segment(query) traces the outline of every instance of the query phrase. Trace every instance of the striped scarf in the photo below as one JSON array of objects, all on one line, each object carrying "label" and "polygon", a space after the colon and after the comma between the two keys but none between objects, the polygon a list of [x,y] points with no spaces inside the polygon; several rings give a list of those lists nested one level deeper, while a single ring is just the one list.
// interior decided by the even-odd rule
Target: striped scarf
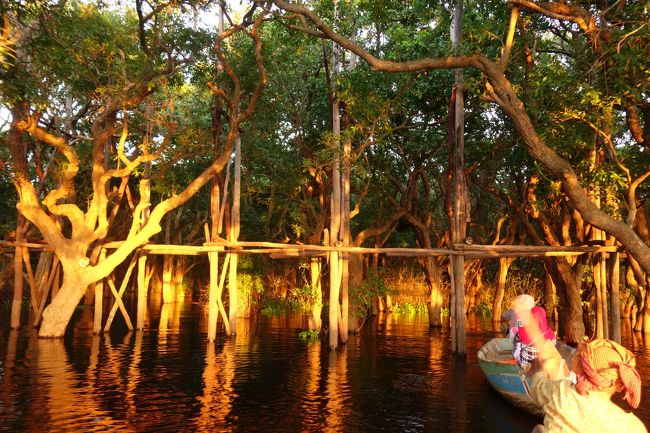
[{"label": "striped scarf", "polygon": [[576,388],[581,395],[585,395],[591,390],[608,390],[612,389],[616,392],[625,391],[624,399],[633,408],[637,408],[640,402],[641,394],[641,379],[635,367],[635,357],[631,352],[614,341],[602,339],[596,339],[589,343],[585,342],[581,343],[576,354],[579,362],[576,369],[576,375],[577,379]]}]

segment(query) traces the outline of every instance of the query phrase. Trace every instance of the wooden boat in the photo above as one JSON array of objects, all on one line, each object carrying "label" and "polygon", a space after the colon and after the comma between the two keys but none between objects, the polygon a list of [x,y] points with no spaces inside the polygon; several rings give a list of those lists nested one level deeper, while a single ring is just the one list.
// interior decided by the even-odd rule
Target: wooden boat
[{"label": "wooden boat", "polygon": [[[492,387],[507,400],[513,404],[535,415],[543,415],[542,411],[533,400],[530,391],[531,379],[532,375],[526,373],[512,356],[512,344],[509,338],[494,338],[481,347],[478,352],[479,365]],[[575,349],[558,341],[557,348],[566,361],[570,361]]]}]

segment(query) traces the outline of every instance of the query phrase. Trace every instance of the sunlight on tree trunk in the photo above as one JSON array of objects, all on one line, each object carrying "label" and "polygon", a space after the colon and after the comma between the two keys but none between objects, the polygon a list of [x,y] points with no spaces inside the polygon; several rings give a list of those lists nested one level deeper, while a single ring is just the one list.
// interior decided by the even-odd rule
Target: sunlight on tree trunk
[{"label": "sunlight on tree trunk", "polygon": [[322,327],[322,321],[321,316],[323,303],[322,300],[321,273],[321,259],[318,257],[312,257],[310,260],[310,281],[312,293],[311,302],[312,302],[310,310],[311,314],[309,318],[309,329],[315,331],[320,332]]},{"label": "sunlight on tree trunk", "polygon": [[43,313],[43,320],[38,333],[39,337],[63,337],[68,323],[74,311],[85,292],[88,284],[80,272],[71,269],[74,265],[67,265],[63,263],[63,281],[59,293],[45,309]]}]

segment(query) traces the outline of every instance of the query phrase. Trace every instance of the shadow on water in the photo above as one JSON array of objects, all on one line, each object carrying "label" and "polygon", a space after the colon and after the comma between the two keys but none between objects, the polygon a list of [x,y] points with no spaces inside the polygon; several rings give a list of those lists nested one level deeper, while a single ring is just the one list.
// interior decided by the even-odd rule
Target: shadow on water
[{"label": "shadow on water", "polygon": [[[92,311],[81,309],[76,313],[72,330],[61,340],[41,340],[30,327],[10,332],[6,320],[0,318],[0,432],[217,432],[225,431],[312,432],[392,432],[527,433],[540,420],[506,403],[487,383],[477,364],[476,350],[496,333],[472,321],[467,340],[467,360],[451,357],[449,333],[446,328],[428,329],[426,317],[386,314],[369,321],[361,334],[351,336],[347,344],[331,352],[325,339],[302,342],[297,334],[306,327],[306,318],[301,315],[261,316],[239,320],[234,338],[226,338],[221,332],[214,344],[206,341],[206,314],[199,306],[189,303],[152,306],[143,332],[115,331],[99,336],[92,335]],[[625,344],[637,354],[642,377],[649,378],[650,339],[631,333],[628,325]],[[647,404],[636,413],[647,423],[650,418]],[[643,394],[650,395],[646,380]]]}]

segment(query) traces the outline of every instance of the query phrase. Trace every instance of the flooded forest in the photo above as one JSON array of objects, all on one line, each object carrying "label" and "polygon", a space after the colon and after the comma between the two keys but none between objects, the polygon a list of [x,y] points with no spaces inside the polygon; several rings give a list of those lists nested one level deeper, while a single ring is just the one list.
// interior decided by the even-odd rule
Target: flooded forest
[{"label": "flooded forest", "polygon": [[[500,400],[478,370],[476,352],[488,339],[503,335],[505,313],[518,295],[531,294],[562,342],[575,346],[586,338],[607,338],[627,346],[636,354],[646,393],[650,359],[650,34],[647,3],[640,1],[595,2],[481,1],[222,1],[206,0],[38,1],[6,0],[0,9],[0,431],[39,431],[38,411],[49,413],[47,431],[472,431],[529,432],[535,420]],[[643,402],[638,416],[648,425],[650,414]],[[91,397],[85,413],[71,410]],[[147,392],[160,404],[139,402]],[[168,426],[154,421],[167,415]]]}]

